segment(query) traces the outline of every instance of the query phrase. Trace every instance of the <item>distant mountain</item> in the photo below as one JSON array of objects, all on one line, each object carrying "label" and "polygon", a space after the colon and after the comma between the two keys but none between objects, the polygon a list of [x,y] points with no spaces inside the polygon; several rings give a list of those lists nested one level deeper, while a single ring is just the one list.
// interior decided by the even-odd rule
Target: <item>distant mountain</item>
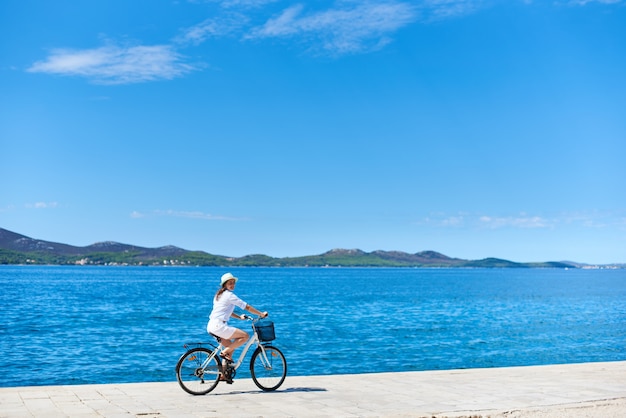
[{"label": "distant mountain", "polygon": [[109,241],[96,243],[85,247],[80,247],[34,239],[8,231],[4,229],[0,228],[0,249],[24,252],[37,252],[68,256],[89,254],[96,253],[124,253],[143,254],[149,256],[172,256],[181,255],[187,253],[188,251],[172,246],[168,246],[151,249]]},{"label": "distant mountain", "polygon": [[578,268],[585,265],[572,262],[519,263],[493,258],[488,258],[481,260],[467,260],[452,258],[434,251],[424,251],[413,254],[396,251],[374,251],[369,253],[356,249],[334,249],[319,255],[296,257],[276,258],[259,254],[240,257],[230,257],[215,255],[200,251],[189,251],[173,246],[148,248],[108,241],[81,247],[35,239],[0,228],[0,264],[44,264],[117,265],[183,265],[216,266],[306,266],[383,267],[461,267],[504,268]]},{"label": "distant mountain", "polygon": [[79,254],[80,250],[79,247],[33,239],[7,230],[0,228],[0,249],[22,252],[51,252],[60,253],[68,255]]}]

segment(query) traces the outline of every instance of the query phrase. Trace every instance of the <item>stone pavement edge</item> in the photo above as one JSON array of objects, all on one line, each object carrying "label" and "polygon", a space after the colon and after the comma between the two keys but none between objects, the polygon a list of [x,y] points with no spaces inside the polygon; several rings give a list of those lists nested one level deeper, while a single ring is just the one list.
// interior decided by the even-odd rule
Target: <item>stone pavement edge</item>
[{"label": "stone pavement edge", "polygon": [[606,362],[537,366],[343,375],[289,376],[276,392],[264,392],[258,389],[250,379],[238,379],[231,386],[221,382],[214,391],[204,396],[192,396],[183,391],[176,382],[14,387],[0,388],[0,418],[42,417],[170,418],[185,417],[494,417],[626,417],[626,361]]}]

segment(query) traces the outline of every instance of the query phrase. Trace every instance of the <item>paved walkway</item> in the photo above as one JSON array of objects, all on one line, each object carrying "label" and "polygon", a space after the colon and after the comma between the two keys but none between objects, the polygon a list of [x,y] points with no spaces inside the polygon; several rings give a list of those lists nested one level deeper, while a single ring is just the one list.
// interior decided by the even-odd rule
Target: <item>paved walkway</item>
[{"label": "paved walkway", "polygon": [[188,417],[413,417],[528,417],[603,417],[607,416],[626,417],[626,361],[562,365],[351,375],[289,377],[277,392],[261,392],[250,379],[236,380],[233,385],[221,383],[207,396],[192,396],[182,391],[176,382],[33,387],[0,388],[0,417],[137,417],[141,418]]}]

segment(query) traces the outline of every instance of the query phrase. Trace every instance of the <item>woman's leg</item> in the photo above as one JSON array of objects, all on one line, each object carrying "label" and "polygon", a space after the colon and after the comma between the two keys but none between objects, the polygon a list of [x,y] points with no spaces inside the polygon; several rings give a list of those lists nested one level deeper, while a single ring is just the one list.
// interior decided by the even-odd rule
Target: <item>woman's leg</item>
[{"label": "woman's leg", "polygon": [[222,343],[226,348],[221,352],[224,354],[232,357],[233,352],[239,347],[245,343],[249,339],[249,335],[243,330],[237,329],[233,334],[229,340],[229,344],[227,346],[223,340]]}]

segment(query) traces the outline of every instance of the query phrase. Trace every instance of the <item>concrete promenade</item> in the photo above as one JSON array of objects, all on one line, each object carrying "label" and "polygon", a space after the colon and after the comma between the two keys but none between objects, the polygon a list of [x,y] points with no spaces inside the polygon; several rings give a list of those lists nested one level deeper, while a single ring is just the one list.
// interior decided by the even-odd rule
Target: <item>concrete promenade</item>
[{"label": "concrete promenade", "polygon": [[0,417],[137,417],[141,418],[166,417],[532,417],[626,417],[626,361],[612,362],[520,367],[327,376],[288,377],[282,387],[275,392],[261,392],[250,379],[237,379],[232,386],[221,382],[214,391],[205,396],[192,396],[183,391],[176,382],[0,388]]}]

